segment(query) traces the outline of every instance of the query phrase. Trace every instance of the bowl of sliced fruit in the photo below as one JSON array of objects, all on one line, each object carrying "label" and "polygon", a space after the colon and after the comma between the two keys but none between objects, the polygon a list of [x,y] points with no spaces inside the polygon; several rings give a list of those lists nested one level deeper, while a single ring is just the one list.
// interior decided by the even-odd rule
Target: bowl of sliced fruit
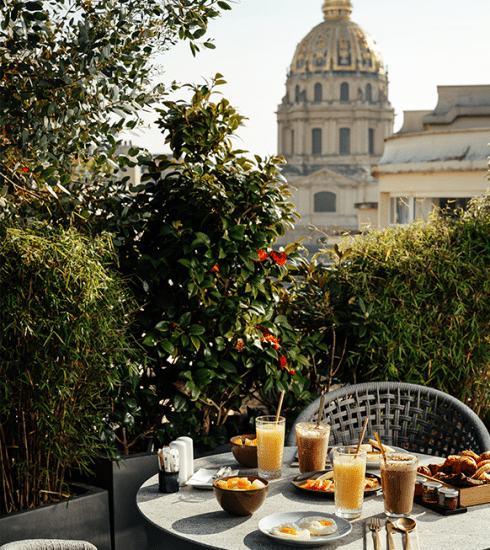
[{"label": "bowl of sliced fruit", "polygon": [[213,486],[213,491],[216,498],[221,507],[229,514],[233,516],[249,516],[259,509],[265,500],[268,490],[269,485],[267,480],[254,476],[227,476],[214,481]]},{"label": "bowl of sliced fruit", "polygon": [[258,465],[257,460],[257,443],[256,434],[248,434],[244,435],[239,435],[230,439],[231,449],[236,460],[243,466],[247,468],[257,468]]}]

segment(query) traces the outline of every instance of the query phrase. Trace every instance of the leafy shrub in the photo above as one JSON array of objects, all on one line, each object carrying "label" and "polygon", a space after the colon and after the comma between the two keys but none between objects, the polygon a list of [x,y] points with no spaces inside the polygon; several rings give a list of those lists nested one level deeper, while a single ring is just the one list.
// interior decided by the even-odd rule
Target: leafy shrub
[{"label": "leafy shrub", "polygon": [[[159,122],[174,154],[173,158],[146,159],[147,175],[135,194],[116,207],[110,220],[114,225],[123,271],[135,281],[135,292],[141,307],[139,321],[151,361],[154,387],[166,409],[160,437],[165,440],[186,433],[192,434],[196,441],[213,447],[227,439],[225,423],[232,412],[238,412],[245,399],[253,396],[265,408],[274,407],[277,394],[284,389],[291,389],[284,406],[310,398],[307,379],[300,370],[308,364],[299,345],[298,336],[282,313],[284,289],[282,284],[289,280],[288,266],[298,260],[298,245],[293,244],[284,251],[273,250],[274,241],[296,219],[293,205],[288,202],[289,192],[277,169],[282,160],[278,158],[250,160],[231,147],[230,138],[243,120],[224,98],[216,103],[211,101],[212,86],[193,87],[194,94],[190,102],[166,102]],[[223,82],[219,74],[213,84]]]},{"label": "leafy shrub", "polygon": [[45,224],[33,222],[26,227],[4,223],[1,248],[0,345],[2,360],[0,366],[0,438],[2,481],[2,510],[7,513],[31,507],[62,498],[68,493],[65,478],[69,465],[86,471],[97,452],[111,453],[111,447],[101,441],[100,432],[112,409],[111,397],[120,380],[133,367],[128,363],[135,353],[128,335],[129,325],[135,306],[112,267],[114,256],[109,236],[101,236],[95,239],[83,237],[74,230],[55,229]]},{"label": "leafy shrub", "polygon": [[[319,309],[330,310],[331,325],[346,328],[347,346],[339,374],[345,381],[396,380],[431,386],[458,397],[483,418],[488,413],[490,406],[489,384],[490,376],[490,325],[488,315],[490,307],[490,195],[474,200],[466,213],[436,212],[428,223],[417,223],[375,231],[346,241],[332,257],[336,262],[331,266],[319,265],[309,269],[315,274],[309,281],[317,293],[321,288],[325,298],[307,310],[308,319]],[[350,307],[353,315],[342,320],[342,316]],[[304,283],[299,290],[305,292]],[[341,353],[336,349],[336,359]]]}]

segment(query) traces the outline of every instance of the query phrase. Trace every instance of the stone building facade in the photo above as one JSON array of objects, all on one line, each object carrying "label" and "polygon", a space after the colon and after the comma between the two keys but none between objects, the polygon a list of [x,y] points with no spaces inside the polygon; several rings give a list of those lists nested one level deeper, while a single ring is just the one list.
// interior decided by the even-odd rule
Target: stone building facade
[{"label": "stone building facade", "polygon": [[404,111],[404,124],[397,133],[386,139],[384,154],[372,172],[379,182],[379,227],[384,228],[390,225],[410,223],[419,220],[427,220],[432,210],[438,207],[465,208],[471,198],[484,195],[489,188],[488,171],[488,158],[490,154],[490,85],[466,85],[462,86],[438,86],[438,103],[433,111]]},{"label": "stone building facade", "polygon": [[315,246],[319,241],[327,242],[333,235],[358,231],[365,224],[377,223],[378,184],[371,172],[372,166],[378,163],[383,153],[384,139],[393,133],[394,111],[388,99],[388,80],[381,55],[375,43],[368,33],[351,20],[352,6],[350,0],[325,0],[323,8],[324,21],[312,29],[297,47],[286,81],[286,93],[277,111],[278,133],[278,154],[285,157],[287,164],[283,169],[283,175],[295,189],[292,201],[302,218],[293,229],[282,239],[285,243],[307,236],[303,244]]}]

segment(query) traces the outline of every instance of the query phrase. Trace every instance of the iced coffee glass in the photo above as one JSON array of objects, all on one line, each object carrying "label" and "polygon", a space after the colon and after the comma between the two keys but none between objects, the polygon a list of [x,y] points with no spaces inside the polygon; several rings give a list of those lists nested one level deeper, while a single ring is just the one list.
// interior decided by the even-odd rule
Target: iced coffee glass
[{"label": "iced coffee glass", "polygon": [[328,445],[330,433],[330,425],[323,423],[318,424],[314,422],[305,422],[296,424],[296,434],[298,449],[299,469],[301,473],[324,470],[326,462],[328,450]]},{"label": "iced coffee glass", "polygon": [[415,480],[417,475],[418,459],[416,455],[400,452],[394,452],[392,453],[385,453],[386,461],[380,458],[381,483],[383,492],[384,510],[386,516],[396,518],[409,516],[412,511],[415,487]]},{"label": "iced coffee glass", "polygon": [[333,450],[333,456],[335,512],[337,516],[347,519],[353,519],[361,516],[364,496],[366,463],[366,451],[360,451],[356,453],[356,447],[340,447]]},{"label": "iced coffee glass", "polygon": [[258,475],[266,479],[273,479],[281,477],[282,471],[283,458],[285,434],[285,417],[278,417],[277,423],[275,415],[256,417],[257,454],[258,464]]}]

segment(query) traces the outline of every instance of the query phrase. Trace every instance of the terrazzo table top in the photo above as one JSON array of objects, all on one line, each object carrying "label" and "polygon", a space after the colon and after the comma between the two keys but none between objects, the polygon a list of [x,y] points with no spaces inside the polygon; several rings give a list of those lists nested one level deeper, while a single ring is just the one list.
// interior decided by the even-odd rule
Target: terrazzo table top
[{"label": "terrazzo table top", "polygon": [[[268,494],[262,507],[251,517],[232,517],[222,510],[215,498],[212,490],[181,487],[179,493],[163,494],[158,491],[158,475],[153,476],[142,485],[137,494],[137,505],[142,515],[167,534],[201,546],[224,550],[284,550],[285,546],[266,536],[257,527],[261,518],[280,512],[313,512],[334,513],[334,497],[307,493],[296,488],[290,481],[299,474],[298,468],[290,466],[296,454],[296,447],[286,447],[282,478],[270,481]],[[411,538],[413,550],[490,550],[490,504],[469,507],[466,513],[444,516],[414,503],[411,517],[417,520],[417,528]],[[382,494],[365,497],[362,517],[351,522],[353,529],[346,537],[317,548],[356,550],[374,550],[372,535],[367,526],[367,520],[374,516],[384,521]],[[256,470],[243,469],[235,460],[232,453],[228,452],[194,460],[194,470],[230,466],[243,475],[256,475]],[[405,550],[404,538],[401,533],[395,536],[396,550]],[[421,456],[418,464],[427,464],[441,459]],[[387,548],[386,536],[382,534],[382,549]]]}]

